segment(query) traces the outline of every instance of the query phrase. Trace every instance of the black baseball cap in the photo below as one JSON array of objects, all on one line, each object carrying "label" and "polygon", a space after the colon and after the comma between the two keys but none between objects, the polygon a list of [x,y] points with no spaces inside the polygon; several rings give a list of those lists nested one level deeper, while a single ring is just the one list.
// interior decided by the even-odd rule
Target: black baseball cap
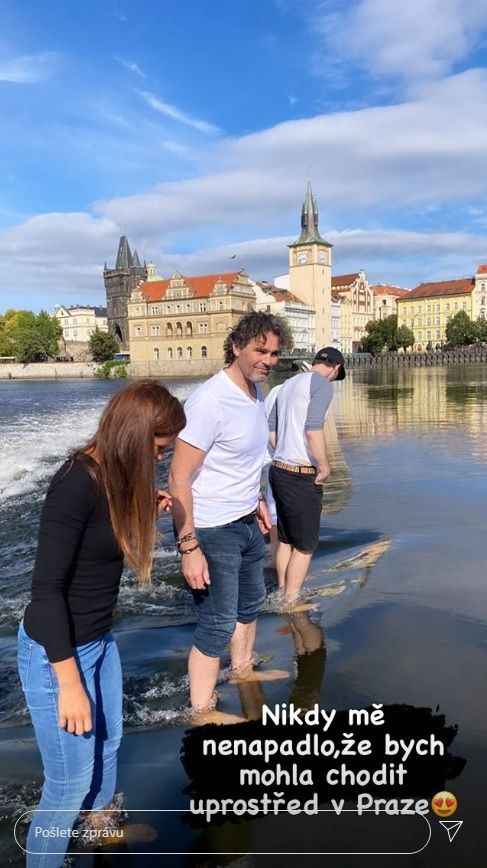
[{"label": "black baseball cap", "polygon": [[318,364],[321,362],[327,362],[333,365],[339,364],[341,367],[335,380],[343,380],[345,377],[345,360],[341,352],[337,349],[333,347],[326,347],[319,350],[316,354],[313,360],[313,365]]}]

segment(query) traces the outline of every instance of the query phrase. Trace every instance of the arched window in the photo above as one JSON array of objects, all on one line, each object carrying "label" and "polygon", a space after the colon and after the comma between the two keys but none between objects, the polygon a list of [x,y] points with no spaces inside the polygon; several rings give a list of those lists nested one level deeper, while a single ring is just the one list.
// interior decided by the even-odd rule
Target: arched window
[{"label": "arched window", "polygon": [[171,323],[168,323],[166,326],[166,336],[172,336],[173,334],[173,328]]},{"label": "arched window", "polygon": [[151,335],[154,336],[158,336],[160,333],[160,329],[159,325],[152,325],[151,328]]},{"label": "arched window", "polygon": [[168,347],[167,352],[167,356],[168,360],[172,360],[173,358],[173,351],[172,347]]},{"label": "arched window", "polygon": [[182,359],[183,355],[183,352],[182,347],[177,347],[177,351],[176,349],[177,355],[177,359]]},{"label": "arched window", "polygon": [[187,358],[190,359],[192,358],[193,350],[192,352],[192,347],[187,347],[186,354]]},{"label": "arched window", "polygon": [[207,348],[206,346],[202,346],[201,351],[201,357],[203,358],[207,358]]},{"label": "arched window", "polygon": [[140,337],[142,333],[142,331],[141,326],[135,326],[135,337]]},{"label": "arched window", "polygon": [[177,322],[176,325],[176,336],[181,336],[183,333],[182,323],[181,322]]},{"label": "arched window", "polygon": [[187,323],[186,321],[186,335],[188,336],[192,336],[193,332],[192,324],[189,320]]},{"label": "arched window", "polygon": [[160,356],[160,352],[158,348],[154,348],[153,353],[154,351],[154,359],[155,361],[159,361]]}]

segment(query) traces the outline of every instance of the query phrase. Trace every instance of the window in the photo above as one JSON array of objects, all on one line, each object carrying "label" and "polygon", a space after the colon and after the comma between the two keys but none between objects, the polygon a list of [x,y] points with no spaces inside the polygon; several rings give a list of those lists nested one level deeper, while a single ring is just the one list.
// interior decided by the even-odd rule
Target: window
[{"label": "window", "polygon": [[157,305],[153,305],[152,307],[151,305],[151,314],[153,315],[157,315],[159,311]]},{"label": "window", "polygon": [[448,303],[446,303],[446,311],[449,311],[450,309],[450,304]]},{"label": "window", "polygon": [[428,313],[432,312],[431,311],[431,305],[428,305],[427,310]]},{"label": "window", "polygon": [[440,310],[440,304],[437,304],[436,307],[436,311],[439,312]]},{"label": "window", "polygon": [[182,323],[181,322],[177,322],[176,325],[176,334],[177,336],[181,336],[183,333]]},{"label": "window", "polygon": [[223,310],[223,301],[220,301],[219,304],[219,309],[222,310]]},{"label": "window", "polygon": [[189,320],[187,323],[186,321],[186,335],[188,336],[192,336],[193,332],[193,329],[192,324]]},{"label": "window", "polygon": [[466,310],[467,306],[467,302],[464,301],[463,304],[463,310]]},{"label": "window", "polygon": [[428,326],[431,325],[431,317],[428,317],[427,320],[427,324]]},{"label": "window", "polygon": [[440,332],[438,329],[436,332],[436,338],[437,340],[440,339],[441,335],[440,336]]},{"label": "window", "polygon": [[171,323],[168,323],[166,326],[166,336],[171,336],[172,338],[173,332],[173,328]]},{"label": "window", "polygon": [[168,360],[172,360],[173,358],[173,351],[172,347],[168,347],[167,352],[167,356]]},{"label": "window", "polygon": [[208,330],[208,323],[205,322],[203,323],[200,322],[198,325],[198,332],[201,334],[206,334]]},{"label": "window", "polygon": [[454,305],[454,310],[458,310],[458,302],[455,302]]},{"label": "window", "polygon": [[201,357],[203,358],[207,358],[207,348],[206,346],[202,346],[201,351]]},{"label": "window", "polygon": [[198,306],[198,310],[201,312],[206,312],[207,308],[207,306],[206,302],[202,301],[200,301]]},{"label": "window", "polygon": [[135,337],[140,337],[142,333],[142,331],[141,326],[135,326]]},{"label": "window", "polygon": [[166,305],[166,313],[170,313],[171,311],[171,307],[170,305]]},{"label": "window", "polygon": [[485,296],[481,298],[481,302],[480,302],[482,306],[485,306]]},{"label": "window", "polygon": [[177,347],[177,351],[176,349],[177,355],[177,359],[182,359],[183,355],[183,352],[182,347]]},{"label": "window", "polygon": [[154,352],[154,359],[155,361],[159,361],[160,355],[159,349],[158,348],[154,348],[153,354]]},{"label": "window", "polygon": [[158,336],[160,333],[160,329],[159,325],[152,325],[151,328],[151,335],[156,336]]},{"label": "window", "polygon": [[436,325],[440,325],[440,317],[436,317]]},{"label": "window", "polygon": [[186,354],[187,358],[190,359],[192,358],[192,347],[187,347]]}]

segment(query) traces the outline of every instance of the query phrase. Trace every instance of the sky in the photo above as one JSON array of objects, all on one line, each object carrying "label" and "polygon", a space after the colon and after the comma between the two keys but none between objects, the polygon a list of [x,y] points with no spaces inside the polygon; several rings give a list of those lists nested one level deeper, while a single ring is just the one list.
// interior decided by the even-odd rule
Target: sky
[{"label": "sky", "polygon": [[483,0],[205,0],[49,0],[0,0],[0,314],[8,307],[53,310],[56,304],[104,304],[103,265],[114,266],[120,234],[126,234],[142,259],[155,262],[159,275],[218,273],[245,268],[254,280],[270,280],[287,271],[287,245],[299,235],[301,207],[309,177],[318,202],[321,234],[333,245],[333,274],[364,270],[370,282],[412,287],[421,282],[470,275],[487,259],[487,3]]}]

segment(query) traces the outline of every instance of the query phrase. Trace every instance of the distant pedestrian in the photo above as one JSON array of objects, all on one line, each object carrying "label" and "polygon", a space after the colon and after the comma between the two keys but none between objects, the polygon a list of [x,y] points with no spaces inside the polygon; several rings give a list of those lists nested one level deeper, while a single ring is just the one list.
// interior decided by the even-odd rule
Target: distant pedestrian
[{"label": "distant pedestrian", "polygon": [[279,390],[269,417],[270,441],[275,450],[269,476],[277,511],[277,528],[279,541],[276,558],[279,586],[287,603],[298,598],[313,554],[318,545],[320,516],[322,508],[322,487],[330,472],[323,429],[326,413],[333,396],[333,381],[345,378],[345,359],[339,350],[326,346],[315,355],[311,371],[299,374],[284,383]]}]

